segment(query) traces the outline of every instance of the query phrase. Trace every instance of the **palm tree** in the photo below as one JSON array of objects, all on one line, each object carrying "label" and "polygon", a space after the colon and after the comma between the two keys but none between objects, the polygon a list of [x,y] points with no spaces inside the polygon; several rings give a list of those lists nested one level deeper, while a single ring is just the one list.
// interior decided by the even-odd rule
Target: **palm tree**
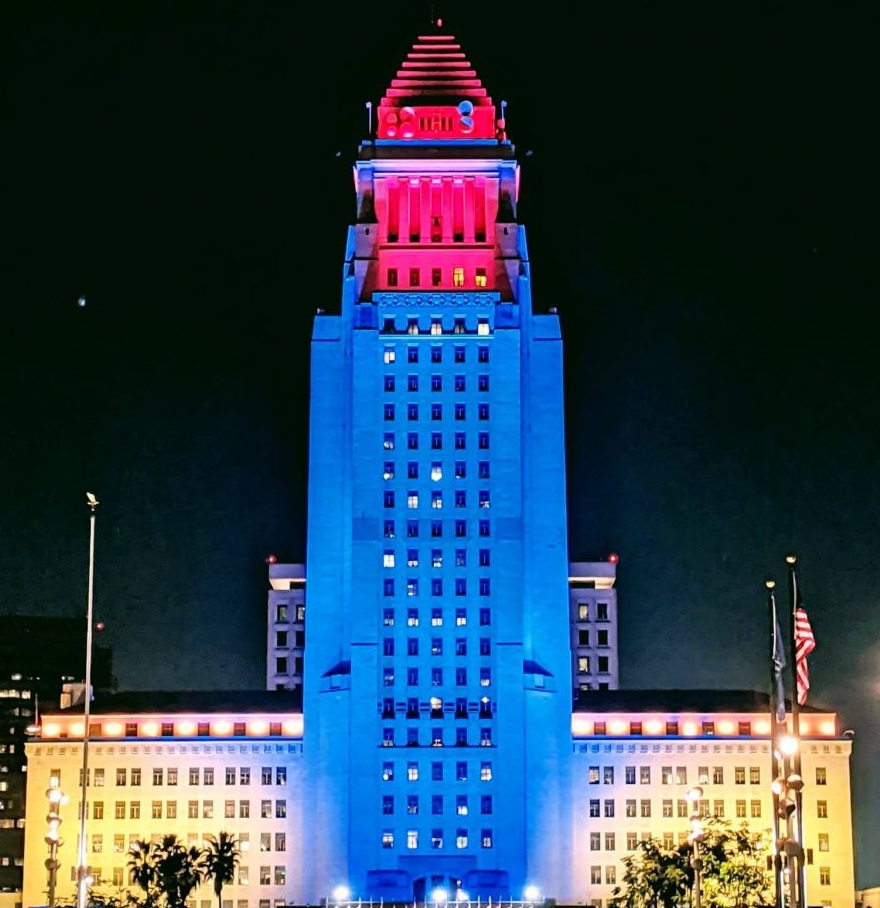
[{"label": "palm tree", "polygon": [[221,831],[217,837],[211,836],[207,837],[207,846],[204,852],[205,879],[213,881],[213,889],[218,899],[218,908],[222,908],[222,890],[225,885],[234,883],[241,854],[238,845],[238,841],[229,833]]},{"label": "palm tree", "polygon": [[151,905],[154,900],[154,889],[158,880],[157,867],[157,856],[155,848],[150,841],[141,839],[134,842],[127,853],[129,858],[127,865],[129,873],[129,881],[138,886],[144,891],[147,905]]},{"label": "palm tree", "polygon": [[156,880],[158,888],[164,893],[169,908],[183,908],[192,891],[199,886],[204,878],[203,862],[204,858],[203,852],[195,846],[185,847],[174,834],[164,836],[156,849]]}]

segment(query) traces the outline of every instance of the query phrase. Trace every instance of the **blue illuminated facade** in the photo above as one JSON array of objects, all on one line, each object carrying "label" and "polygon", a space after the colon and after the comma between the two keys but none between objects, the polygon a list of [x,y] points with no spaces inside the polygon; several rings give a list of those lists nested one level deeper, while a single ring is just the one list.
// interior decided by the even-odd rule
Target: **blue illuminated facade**
[{"label": "blue illuminated facade", "polygon": [[517,220],[519,168],[501,118],[450,35],[420,36],[379,107],[375,134],[361,145],[356,163],[357,221],[347,230],[340,314],[318,314],[312,337],[304,706],[305,813],[313,829],[304,858],[308,893],[323,894],[344,882],[356,897],[418,899],[438,885],[460,888],[473,897],[519,896],[532,879],[567,893],[571,869],[569,809],[572,695],[561,337],[557,315],[533,311],[525,229]]}]

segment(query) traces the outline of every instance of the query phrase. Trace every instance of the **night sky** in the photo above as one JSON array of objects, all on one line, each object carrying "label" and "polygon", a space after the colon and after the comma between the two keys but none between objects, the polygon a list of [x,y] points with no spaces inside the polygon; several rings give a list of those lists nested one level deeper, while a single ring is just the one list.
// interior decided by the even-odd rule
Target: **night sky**
[{"label": "night sky", "polygon": [[[769,649],[764,581],[772,577],[785,590],[787,552],[798,555],[798,577],[815,634],[811,703],[837,709],[854,732],[858,886],[880,885],[880,712],[878,543],[880,419],[875,307],[878,300],[875,54],[871,3],[545,2],[519,20],[508,2],[434,3],[496,102],[507,100],[508,130],[523,166],[520,214],[527,226],[536,308],[559,307],[565,348],[570,557],[590,561],[617,552],[622,686],[767,688]],[[309,336],[315,309],[337,310],[345,229],[355,214],[350,165],[367,129],[366,101],[377,103],[417,33],[431,22],[431,3],[395,2],[311,10],[293,2],[5,2],[0,5],[0,388],[0,613],[75,616],[86,612],[89,489],[98,495],[95,602],[122,689],[264,687],[266,557],[304,559]]]}]

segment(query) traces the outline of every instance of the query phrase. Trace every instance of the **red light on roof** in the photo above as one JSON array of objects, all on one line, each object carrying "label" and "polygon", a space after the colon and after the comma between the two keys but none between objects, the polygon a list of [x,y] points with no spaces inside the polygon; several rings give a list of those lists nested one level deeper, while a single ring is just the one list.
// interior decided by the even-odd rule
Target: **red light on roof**
[{"label": "red light on roof", "polygon": [[266,557],[265,562],[268,564],[275,564],[277,561],[277,557],[273,554],[271,554]]},{"label": "red light on roof", "polygon": [[617,564],[619,561],[619,556],[615,553],[610,553],[607,559],[608,563]]}]

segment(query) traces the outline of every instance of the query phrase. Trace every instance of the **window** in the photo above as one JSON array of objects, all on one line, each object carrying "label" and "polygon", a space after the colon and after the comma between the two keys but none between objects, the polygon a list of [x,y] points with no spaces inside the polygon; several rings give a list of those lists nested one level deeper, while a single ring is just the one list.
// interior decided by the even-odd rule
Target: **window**
[{"label": "window", "polygon": [[384,538],[394,538],[395,534],[395,527],[394,520],[384,520],[383,527],[383,534]]},{"label": "window", "polygon": [[389,403],[384,405],[384,421],[393,421],[395,418],[395,407],[393,403]]},{"label": "window", "polygon": [[454,446],[456,450],[464,450],[466,447],[466,434],[461,432],[456,432],[454,435]]},{"label": "window", "polygon": [[[482,345],[478,347],[478,362],[483,363],[489,363],[489,350],[488,346]],[[486,327],[487,329],[485,333],[488,333],[488,322],[486,322]]]},{"label": "window", "polygon": [[713,767],[712,774],[712,783],[715,784],[719,784],[719,785],[724,783],[724,776],[723,767]]},{"label": "window", "polygon": [[479,432],[478,435],[478,447],[483,450],[484,450],[489,448],[489,432]]},{"label": "window", "polygon": [[407,392],[414,392],[418,391],[419,387],[419,376],[415,374],[412,374],[407,376]]},{"label": "window", "polygon": [[826,800],[818,800],[817,805],[816,814],[818,818],[827,819],[828,817],[828,809]]},{"label": "window", "polygon": [[744,785],[746,776],[745,767],[737,766],[734,770],[734,783],[737,785]]},{"label": "window", "polygon": [[607,819],[615,816],[615,803],[613,799],[606,799],[604,802],[604,815]]},{"label": "window", "polygon": [[435,345],[431,347],[431,363],[442,363],[442,347]]},{"label": "window", "polygon": [[592,865],[590,869],[590,878],[591,884],[598,885],[602,884],[602,870],[601,866]]},{"label": "window", "polygon": [[438,450],[442,449],[442,433],[437,432],[435,433],[431,433],[431,450]]},{"label": "window", "polygon": [[407,765],[407,781],[417,781],[419,777],[419,768],[417,762],[409,762]]},{"label": "window", "polygon": [[418,441],[418,433],[407,433],[407,446],[408,450],[417,450],[419,446]]},{"label": "window", "polygon": [[441,285],[442,279],[442,272],[440,268],[432,268],[431,274],[431,278],[432,286],[436,287]]},{"label": "window", "polygon": [[249,785],[251,777],[250,767],[241,767],[239,773],[239,785]]},{"label": "window", "polygon": [[743,799],[737,799],[735,803],[735,814],[736,818],[744,819],[747,815],[746,806],[746,801]]},{"label": "window", "polygon": [[752,766],[749,770],[750,784],[755,785],[761,785],[761,772],[759,766]]},{"label": "window", "polygon": [[[410,287],[418,287],[420,276],[418,268],[409,268],[409,283]],[[418,333],[418,326],[416,321],[416,330],[409,333]]]},{"label": "window", "polygon": [[590,799],[589,804],[589,817],[594,818],[598,818],[600,815],[600,799]]},{"label": "window", "polygon": [[590,850],[597,851],[601,849],[601,832],[590,832]]},{"label": "window", "polygon": [[625,766],[625,784],[631,785],[636,783],[636,766]]},{"label": "window", "polygon": [[454,349],[454,362],[459,363],[465,363],[465,347],[461,345],[456,345]]},{"label": "window", "polygon": [[819,868],[819,879],[820,885],[829,886],[831,882],[830,878],[831,874],[830,867],[824,866]]},{"label": "window", "polygon": [[478,375],[478,391],[483,392],[489,392],[489,375]]},{"label": "window", "polygon": [[830,850],[829,843],[829,833],[818,833],[818,850],[821,852],[827,852]]},{"label": "window", "polygon": [[[395,362],[396,356],[395,348],[392,346],[385,346],[383,353],[383,360],[385,364],[389,364]],[[393,381],[393,375],[392,377],[392,383]]]},{"label": "window", "polygon": [[466,609],[462,608],[457,608],[455,614],[455,623],[457,627],[466,626],[467,622],[467,616]]},{"label": "window", "polygon": [[651,803],[650,799],[642,799],[640,803],[640,817],[646,818],[651,816]]},{"label": "window", "polygon": [[407,538],[418,538],[419,534],[419,523],[417,519],[407,519]]},{"label": "window", "polygon": [[393,849],[394,845],[394,833],[390,830],[383,830],[381,836],[382,849]]},{"label": "window", "polygon": [[116,770],[116,786],[125,786],[127,777],[127,770],[123,768]]},{"label": "window", "polygon": [[751,800],[751,812],[750,814],[752,818],[761,818],[761,800]]},{"label": "window", "polygon": [[651,766],[639,766],[639,778],[640,784],[647,785],[651,784]]},{"label": "window", "polygon": [[131,768],[130,781],[132,786],[141,786],[141,768]]},{"label": "window", "polygon": [[637,816],[636,809],[636,801],[633,799],[627,799],[625,803],[625,816],[629,818],[633,818]]},{"label": "window", "polygon": [[387,285],[390,287],[394,287],[398,286],[398,272],[397,268],[389,268],[387,271]]},{"label": "window", "polygon": [[453,276],[453,287],[460,288],[464,286],[464,268],[460,266],[457,266],[452,268]]},{"label": "window", "polygon": [[466,377],[463,375],[456,375],[454,378],[454,390],[457,392],[464,392],[466,389]]},{"label": "window", "polygon": [[816,785],[821,785],[823,786],[827,784],[827,775],[825,767],[816,767]]},{"label": "window", "polygon": [[431,421],[441,421],[443,413],[442,408],[442,404],[437,403],[431,405]]},{"label": "window", "polygon": [[407,363],[417,363],[419,359],[418,352],[419,347],[412,345],[407,348]]},{"label": "window", "polygon": [[[475,287],[484,288],[487,286],[487,278],[486,269],[482,267],[478,267],[475,271]],[[485,320],[486,319],[480,319],[480,328]],[[481,333],[488,333],[488,329],[486,332],[478,332]]]},{"label": "window", "polygon": [[419,411],[418,404],[412,403],[407,405],[407,419],[410,421],[417,421],[419,417]]}]

